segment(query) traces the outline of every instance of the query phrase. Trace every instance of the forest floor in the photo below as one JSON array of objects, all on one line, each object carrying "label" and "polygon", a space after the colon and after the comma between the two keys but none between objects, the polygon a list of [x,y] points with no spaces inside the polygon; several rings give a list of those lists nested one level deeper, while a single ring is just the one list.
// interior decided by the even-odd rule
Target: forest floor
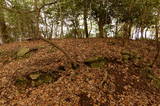
[{"label": "forest floor", "polygon": [[118,39],[109,38],[103,39],[93,38],[91,39],[57,39],[53,40],[56,44],[63,48],[79,65],[79,67],[69,67],[69,61],[62,52],[42,41],[28,41],[5,44],[0,46],[0,106],[160,106],[160,57],[157,61],[155,65],[151,68],[151,64],[156,54],[156,47],[154,41],[146,40],[131,40],[127,41],[125,46],[123,46],[122,41]]}]

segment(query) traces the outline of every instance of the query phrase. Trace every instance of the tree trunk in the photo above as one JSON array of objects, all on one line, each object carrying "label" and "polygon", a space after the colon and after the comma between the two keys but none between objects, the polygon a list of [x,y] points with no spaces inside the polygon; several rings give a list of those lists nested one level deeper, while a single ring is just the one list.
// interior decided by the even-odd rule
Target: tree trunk
[{"label": "tree trunk", "polygon": [[85,0],[84,3],[85,1],[83,14],[84,16],[84,20],[83,18],[84,22],[84,26],[86,38],[90,37],[89,36],[88,29],[87,16],[88,12],[87,5],[87,1]]},{"label": "tree trunk", "polygon": [[[4,10],[0,7],[0,36],[2,39],[3,44],[4,43],[8,43],[9,41],[9,36],[7,30],[7,26],[5,20],[4,14]],[[3,1],[4,0],[0,1],[0,3],[1,3],[5,2]]]},{"label": "tree trunk", "polygon": [[98,23],[99,31],[99,37],[102,38],[104,37],[104,28],[103,30],[104,26],[104,23],[103,25],[100,19]]},{"label": "tree trunk", "polygon": [[[156,54],[152,64],[152,68],[153,67],[157,60],[159,56],[160,50],[159,37],[159,25],[158,27],[159,23],[159,20],[160,22],[159,18],[157,18],[156,21],[155,29],[156,33],[155,37],[156,35],[156,44],[157,48],[156,46],[157,50],[157,54]],[[160,15],[160,11],[158,11],[158,16],[157,17],[159,17]]]},{"label": "tree trunk", "polygon": [[115,33],[115,37],[117,37],[118,33],[118,19],[116,22],[115,28],[116,26]]},{"label": "tree trunk", "polygon": [[64,24],[63,23],[63,18],[61,21],[61,33],[60,38],[62,38],[64,34],[63,28]]},{"label": "tree trunk", "polygon": [[62,38],[64,34],[63,28],[64,24],[64,20],[62,14],[62,7],[60,5],[60,15],[61,25],[61,29],[60,38]]},{"label": "tree trunk", "polygon": [[156,31],[156,36],[155,34],[156,39],[154,40],[156,40],[156,44],[157,52],[155,56],[151,66],[153,67],[157,60],[159,56],[160,49],[159,40],[159,29],[158,24],[157,22],[155,27]]},{"label": "tree trunk", "polygon": [[131,36],[132,24],[130,23],[128,23],[128,31],[127,38],[129,39]]},{"label": "tree trunk", "polygon": [[147,27],[145,31],[145,39],[147,39],[147,33],[149,28]]},{"label": "tree trunk", "polygon": [[36,12],[35,13],[35,32],[34,39],[37,39],[40,35],[39,24],[40,10],[38,8],[38,0],[34,0],[34,8]]},{"label": "tree trunk", "polygon": [[76,16],[74,20],[72,20],[73,28],[73,32],[74,36],[72,37],[77,38],[79,37],[78,31],[79,27],[78,29],[79,23],[79,21]]},{"label": "tree trunk", "polygon": [[54,26],[53,21],[50,28],[51,31],[50,32],[49,39],[52,39],[53,35],[53,28]]},{"label": "tree trunk", "polygon": [[141,39],[145,38],[143,37],[144,29],[145,28],[141,27]]}]

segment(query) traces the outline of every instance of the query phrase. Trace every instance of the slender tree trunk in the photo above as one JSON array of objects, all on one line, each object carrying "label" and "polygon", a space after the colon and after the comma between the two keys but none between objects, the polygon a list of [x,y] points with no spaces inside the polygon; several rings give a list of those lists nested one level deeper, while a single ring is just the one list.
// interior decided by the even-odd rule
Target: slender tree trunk
[{"label": "slender tree trunk", "polygon": [[58,27],[59,27],[57,22],[55,26],[54,24],[54,30],[55,28],[54,33],[55,36],[53,37],[58,37]]},{"label": "slender tree trunk", "polygon": [[145,28],[141,27],[141,37],[143,40],[144,36],[143,38],[144,33],[143,35],[144,31],[144,29]]},{"label": "slender tree trunk", "polygon": [[62,38],[64,34],[63,28],[64,24],[63,23],[63,18],[61,21],[61,33],[60,38]]},{"label": "slender tree trunk", "polygon": [[64,20],[62,14],[62,7],[60,5],[60,14],[61,26],[60,24],[61,28],[60,38],[62,38],[64,34],[63,28],[64,24]]},{"label": "slender tree trunk", "polygon": [[[9,36],[7,30],[7,26],[5,20],[4,12],[3,8],[0,7],[0,36],[2,40],[2,43],[8,43],[9,41]],[[0,0],[0,4],[4,4],[5,2],[5,0]]]},{"label": "slender tree trunk", "polygon": [[[2,39],[3,44],[4,43],[8,43],[9,41],[9,36],[7,30],[7,26],[5,20],[4,14],[4,10],[0,7],[0,36]],[[1,3],[5,2],[3,1],[4,0],[0,1],[0,3]]]},{"label": "slender tree trunk", "polygon": [[2,38],[2,42],[4,43],[8,43],[9,41],[9,37],[7,31],[7,27],[5,22],[3,18],[1,19],[0,20],[0,34]]},{"label": "slender tree trunk", "polygon": [[147,33],[149,28],[147,27],[145,31],[145,39],[147,39]]},{"label": "slender tree trunk", "polygon": [[47,21],[47,17],[46,16],[44,17],[45,21],[45,29],[46,27],[44,35],[45,38],[49,38],[48,35],[48,26]]},{"label": "slender tree trunk", "polygon": [[118,34],[118,19],[116,22],[115,28],[116,26],[115,33],[115,38]]},{"label": "slender tree trunk", "polygon": [[93,26],[91,20],[90,21],[90,28],[89,35],[91,35],[92,27]]},{"label": "slender tree trunk", "polygon": [[52,37],[53,33],[53,25],[54,27],[53,21],[50,28],[51,31],[50,32],[49,39],[52,39],[53,35]]},{"label": "slender tree trunk", "polygon": [[23,33],[21,26],[22,28],[22,26],[19,20],[18,23],[18,27],[17,25],[19,33],[20,34],[16,37],[16,41],[20,41],[21,42],[22,41],[22,37]]},{"label": "slender tree trunk", "polygon": [[157,52],[155,56],[151,66],[153,67],[157,60],[159,56],[160,49],[159,40],[159,30],[158,23],[156,23],[156,28],[155,26],[156,32],[156,36],[155,34],[156,40],[156,44]]},{"label": "slender tree trunk", "polygon": [[131,36],[132,25],[129,21],[128,26],[128,34],[127,38],[129,39]]},{"label": "slender tree trunk", "polygon": [[89,36],[88,29],[87,16],[88,12],[87,5],[87,0],[84,1],[85,5],[84,3],[84,9],[83,13],[84,17],[83,18],[84,22],[84,26],[86,38],[90,37]]},{"label": "slender tree trunk", "polygon": [[136,29],[136,33],[135,31],[136,35],[136,39],[139,39],[140,38],[139,35],[140,30],[139,32],[140,28],[138,26]]},{"label": "slender tree trunk", "polygon": [[72,19],[73,28],[74,38],[78,38],[79,35],[78,32],[79,20],[78,22],[77,16],[73,21]]},{"label": "slender tree trunk", "polygon": [[38,0],[34,0],[34,8],[36,12],[35,15],[35,32],[34,39],[37,39],[40,35],[39,22],[40,12],[38,8]]}]

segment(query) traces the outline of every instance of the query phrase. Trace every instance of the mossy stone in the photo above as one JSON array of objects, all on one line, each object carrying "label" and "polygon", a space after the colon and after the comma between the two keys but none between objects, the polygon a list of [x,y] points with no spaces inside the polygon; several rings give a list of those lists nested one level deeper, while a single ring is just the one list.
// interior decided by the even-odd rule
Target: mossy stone
[{"label": "mossy stone", "polygon": [[93,63],[91,65],[92,68],[102,68],[105,64],[105,62],[103,61],[99,62]]},{"label": "mossy stone", "polygon": [[128,55],[123,55],[122,59],[125,63],[126,62],[129,60],[130,56]]},{"label": "mossy stone", "polygon": [[49,74],[44,74],[46,75],[43,75],[39,78],[45,83],[49,83],[53,81],[53,77]]},{"label": "mossy stone", "polygon": [[29,81],[27,78],[23,77],[20,77],[16,79],[15,84],[16,86],[21,87],[26,87]]},{"label": "mossy stone", "polygon": [[45,83],[49,83],[57,81],[57,80],[60,76],[58,72],[46,72],[39,71],[35,72],[32,72],[32,73],[25,75],[27,76],[18,77],[15,82],[15,86],[17,86],[19,88],[25,88],[23,89],[30,87],[36,87],[41,85]]},{"label": "mossy stone", "polygon": [[125,50],[120,53],[123,55],[130,55],[130,51],[125,51]]},{"label": "mossy stone", "polygon": [[33,80],[35,80],[39,78],[41,74],[42,73],[36,72],[29,74],[29,78]]},{"label": "mossy stone", "polygon": [[95,62],[99,61],[103,61],[107,60],[103,57],[94,57],[90,58],[84,61],[87,62]]},{"label": "mossy stone", "polygon": [[24,48],[20,48],[17,52],[16,56],[18,57],[22,57],[27,54],[30,50],[29,48],[23,47]]},{"label": "mossy stone", "polygon": [[84,64],[93,68],[100,68],[104,66],[107,61],[108,60],[104,57],[93,57],[91,58],[90,58],[86,60],[85,60]]},{"label": "mossy stone", "polygon": [[141,75],[142,75],[147,78],[153,78],[153,73],[151,68],[149,67],[145,67],[145,68],[141,70]]},{"label": "mossy stone", "polygon": [[142,58],[136,54],[136,53],[128,51],[122,51],[121,54],[122,56],[122,60],[125,62],[127,62],[131,60],[138,61]]},{"label": "mossy stone", "polygon": [[31,86],[36,87],[43,84],[44,83],[43,80],[39,79],[37,80],[32,80],[31,82]]}]

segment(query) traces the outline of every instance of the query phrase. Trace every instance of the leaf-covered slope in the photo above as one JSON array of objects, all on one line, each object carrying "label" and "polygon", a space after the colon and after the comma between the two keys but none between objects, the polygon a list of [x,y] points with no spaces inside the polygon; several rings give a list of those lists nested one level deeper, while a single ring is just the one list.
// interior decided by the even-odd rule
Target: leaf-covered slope
[{"label": "leaf-covered slope", "polygon": [[[68,61],[66,57],[60,51],[41,41],[35,41],[16,43],[8,44],[0,46],[0,105],[6,106],[11,105],[22,105],[20,106],[29,105],[48,105],[81,106],[91,106],[96,105],[100,106],[115,105],[124,105],[128,106],[137,105],[160,105],[160,63],[160,58],[152,69],[150,66],[156,52],[155,45],[153,41],[128,41],[125,46],[121,45],[124,44],[118,39],[107,39],[74,39],[52,40],[55,42],[61,47],[65,49],[80,66],[76,70],[68,67]],[[24,56],[14,58],[19,49],[25,47],[31,50],[36,48],[36,51],[31,51],[24,54]]]}]

